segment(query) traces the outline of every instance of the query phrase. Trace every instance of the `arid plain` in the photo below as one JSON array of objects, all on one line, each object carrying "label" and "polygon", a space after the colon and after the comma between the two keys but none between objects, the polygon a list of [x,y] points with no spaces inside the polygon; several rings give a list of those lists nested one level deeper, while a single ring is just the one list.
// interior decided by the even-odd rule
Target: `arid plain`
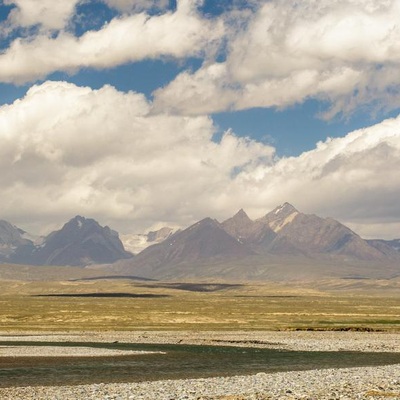
[{"label": "arid plain", "polygon": [[[261,283],[209,281],[193,282],[165,282],[103,277],[95,278],[97,272],[84,270],[59,267],[32,267],[2,266],[1,294],[1,329],[22,331],[35,330],[43,331],[64,330],[195,330],[260,330],[327,329],[400,330],[400,283],[399,279],[381,280],[361,280],[353,279],[289,282],[265,282]],[[7,268],[12,269],[14,280],[7,280]],[[31,280],[34,273],[36,280]],[[16,269],[20,270],[19,278]],[[57,280],[64,276],[64,280]]]}]

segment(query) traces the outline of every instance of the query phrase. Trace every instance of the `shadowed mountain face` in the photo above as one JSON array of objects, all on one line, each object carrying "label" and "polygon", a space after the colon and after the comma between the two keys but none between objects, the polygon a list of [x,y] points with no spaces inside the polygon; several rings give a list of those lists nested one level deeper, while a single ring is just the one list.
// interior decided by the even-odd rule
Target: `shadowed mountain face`
[{"label": "shadowed mountain face", "polygon": [[43,244],[35,249],[32,255],[32,260],[34,264],[41,265],[65,265],[80,266],[97,263],[101,264],[114,262],[119,259],[129,258],[133,255],[125,251],[117,233],[108,227],[101,227],[95,220],[77,216],[63,226],[61,230],[54,232],[47,236]]},{"label": "shadowed mountain face", "polygon": [[[151,246],[140,253],[134,259],[120,262],[115,266],[117,271],[136,274],[157,279],[201,277],[214,278],[221,277],[235,279],[279,279],[293,275],[304,279],[329,276],[392,276],[400,271],[400,254],[385,244],[375,245],[365,240],[342,224],[335,220],[301,213],[287,202],[259,219],[254,221],[242,210],[221,224],[214,220],[207,218],[178,233],[174,234],[162,243]],[[386,265],[392,266],[387,270],[381,267]]]},{"label": "shadowed mountain face", "polygon": [[399,256],[400,252],[400,239],[390,240],[383,240],[378,239],[374,240],[367,240],[368,244],[372,246],[385,254],[390,257],[394,258]]}]

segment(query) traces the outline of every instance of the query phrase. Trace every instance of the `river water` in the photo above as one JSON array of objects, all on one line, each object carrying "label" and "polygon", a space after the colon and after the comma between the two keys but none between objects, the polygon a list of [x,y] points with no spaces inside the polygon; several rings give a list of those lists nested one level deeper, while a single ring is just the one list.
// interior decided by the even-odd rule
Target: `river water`
[{"label": "river water", "polygon": [[400,353],[324,352],[287,351],[287,350],[218,346],[155,344],[108,343],[10,342],[0,342],[0,345],[17,346],[76,346],[115,349],[162,352],[166,354],[141,354],[125,356],[95,357],[0,357],[0,387],[21,386],[69,385],[114,382],[136,382],[154,380],[196,378],[253,374],[260,372],[270,372],[366,366],[400,364]]}]

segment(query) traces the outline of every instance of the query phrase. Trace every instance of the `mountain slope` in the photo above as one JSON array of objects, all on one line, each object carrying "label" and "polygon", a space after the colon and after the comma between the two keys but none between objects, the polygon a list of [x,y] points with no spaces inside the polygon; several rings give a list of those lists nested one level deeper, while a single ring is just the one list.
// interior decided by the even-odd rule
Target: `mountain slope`
[{"label": "mountain slope", "polygon": [[76,216],[64,225],[61,230],[54,232],[47,236],[42,245],[36,248],[32,255],[32,263],[38,265],[61,265],[82,266],[95,263],[101,264],[114,262],[120,259],[133,257],[131,253],[125,251],[117,232],[113,231],[108,227],[102,227],[94,220],[85,218],[80,216]]},{"label": "mountain slope", "polygon": [[246,257],[251,255],[252,251],[226,232],[219,222],[210,218],[206,218],[196,223],[185,230],[177,232],[161,243],[153,245],[145,249],[133,259],[117,263],[120,271],[125,270],[130,272],[139,270],[143,277],[156,274],[160,277],[170,276],[169,271],[173,271],[173,267],[185,265],[189,268],[204,263],[212,263]]}]

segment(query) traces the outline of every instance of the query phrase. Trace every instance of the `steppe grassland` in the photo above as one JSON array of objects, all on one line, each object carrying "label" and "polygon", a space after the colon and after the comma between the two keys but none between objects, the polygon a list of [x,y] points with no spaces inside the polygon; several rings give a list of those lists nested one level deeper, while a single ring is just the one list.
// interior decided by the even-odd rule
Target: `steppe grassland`
[{"label": "steppe grassland", "polygon": [[[305,285],[255,284],[228,287],[222,290],[207,292],[200,292],[181,290],[171,287],[164,287],[160,282],[134,282],[126,280],[99,280],[101,281],[59,282],[15,282],[0,281],[0,330],[5,331],[67,331],[98,330],[102,331],[115,330],[127,331],[132,330],[202,330],[206,331],[227,330],[329,329],[368,328],[379,330],[400,330],[400,294],[398,290],[389,291],[379,290],[375,292],[364,290],[350,292],[345,290],[336,291],[309,289]],[[98,294],[101,293],[114,293],[115,297],[64,297],[52,296],[58,294]],[[144,294],[151,297],[118,297],[120,293],[140,296]],[[47,298],[38,295],[53,295]]]}]

